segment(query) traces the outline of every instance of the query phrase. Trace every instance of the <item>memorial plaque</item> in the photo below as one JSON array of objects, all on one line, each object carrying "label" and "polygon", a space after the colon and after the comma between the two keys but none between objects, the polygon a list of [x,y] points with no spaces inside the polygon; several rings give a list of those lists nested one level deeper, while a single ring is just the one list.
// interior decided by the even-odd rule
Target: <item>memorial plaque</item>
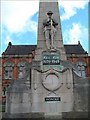
[{"label": "memorial plaque", "polygon": [[60,58],[58,54],[44,54],[43,57],[43,65],[59,65],[60,63]]},{"label": "memorial plaque", "polygon": [[61,101],[61,98],[59,97],[46,97],[45,100],[46,102],[51,101]]}]

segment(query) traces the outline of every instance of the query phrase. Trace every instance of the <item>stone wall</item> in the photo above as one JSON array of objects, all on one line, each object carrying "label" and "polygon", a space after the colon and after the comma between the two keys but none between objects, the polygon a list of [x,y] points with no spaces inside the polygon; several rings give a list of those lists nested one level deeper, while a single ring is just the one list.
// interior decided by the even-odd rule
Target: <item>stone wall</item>
[{"label": "stone wall", "polygon": [[80,78],[76,75],[74,73],[73,77],[74,77],[73,85],[74,83],[73,87],[74,87],[73,91],[74,89],[74,111],[80,112],[78,111],[86,112],[87,111],[88,113],[89,109],[89,96],[90,82],[90,77],[86,78]]}]

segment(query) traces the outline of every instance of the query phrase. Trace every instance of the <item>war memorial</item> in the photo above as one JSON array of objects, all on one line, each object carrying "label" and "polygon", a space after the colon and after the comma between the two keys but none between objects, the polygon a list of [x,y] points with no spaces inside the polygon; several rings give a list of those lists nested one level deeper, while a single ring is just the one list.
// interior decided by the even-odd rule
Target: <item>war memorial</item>
[{"label": "war memorial", "polygon": [[[63,43],[62,32],[61,27],[59,10],[58,6],[58,2],[40,2],[39,5],[39,9],[38,28],[38,32],[37,47],[35,51],[35,58],[32,63],[31,65],[26,64],[26,65],[21,76],[18,80],[11,83],[7,90],[6,108],[6,112],[3,116],[3,118],[9,119],[18,118],[33,118],[44,119],[48,119],[61,120],[69,118],[88,118],[89,106],[89,82],[88,78],[83,78],[79,77],[77,67],[72,64],[72,63],[67,61],[67,59]],[[29,70],[31,67],[31,82],[27,80],[29,73],[30,75]]]}]

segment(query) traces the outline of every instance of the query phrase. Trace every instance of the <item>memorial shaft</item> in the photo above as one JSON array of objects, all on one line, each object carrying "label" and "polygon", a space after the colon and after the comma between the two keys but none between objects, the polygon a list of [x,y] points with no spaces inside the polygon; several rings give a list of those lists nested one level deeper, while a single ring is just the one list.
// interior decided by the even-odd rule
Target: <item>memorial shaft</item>
[{"label": "memorial shaft", "polygon": [[46,22],[44,21],[48,19],[47,13],[51,11],[53,13],[52,17],[53,21],[54,19],[57,24],[58,22],[58,25],[53,27],[54,26],[51,26],[56,29],[55,34],[55,36],[53,31],[53,35],[52,32],[52,28],[51,28],[51,33],[49,33],[50,31],[46,31],[47,33],[47,36],[46,37],[50,36],[48,34],[52,34],[51,36],[51,40],[50,43],[51,41],[51,46],[54,46],[52,47],[60,52],[60,55],[62,60],[66,60],[66,55],[63,43],[62,32],[61,26],[60,15],[58,6],[58,2],[40,2],[39,5],[39,11],[38,26],[38,34],[37,45],[37,49],[36,51],[37,55],[35,57],[36,60],[41,60],[41,56],[39,56],[43,53],[41,52],[44,51],[48,49],[50,45],[49,40],[46,40],[44,32],[44,28],[43,23]]}]

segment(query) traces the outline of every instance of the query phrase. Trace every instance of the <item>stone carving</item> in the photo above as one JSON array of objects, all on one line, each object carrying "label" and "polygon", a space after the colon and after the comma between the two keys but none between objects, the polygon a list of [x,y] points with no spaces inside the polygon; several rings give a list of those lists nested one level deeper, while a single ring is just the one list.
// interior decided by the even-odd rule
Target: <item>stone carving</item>
[{"label": "stone carving", "polygon": [[59,24],[53,19],[52,18],[52,13],[53,15],[52,11],[50,11],[46,14],[48,15],[48,19],[46,19],[43,23],[44,28],[44,32],[46,40],[46,44],[48,49],[53,49],[54,47],[54,38],[56,31],[56,26]]},{"label": "stone carving", "polygon": [[22,72],[19,73],[19,78],[21,79],[25,77],[26,73],[26,68],[24,67],[22,71]]},{"label": "stone carving", "polygon": [[54,91],[58,90],[62,85],[60,79],[59,81],[60,75],[58,73],[53,70],[48,71],[46,74],[43,74],[42,78],[43,76],[42,80],[42,84],[44,87],[46,89],[53,92]]}]

